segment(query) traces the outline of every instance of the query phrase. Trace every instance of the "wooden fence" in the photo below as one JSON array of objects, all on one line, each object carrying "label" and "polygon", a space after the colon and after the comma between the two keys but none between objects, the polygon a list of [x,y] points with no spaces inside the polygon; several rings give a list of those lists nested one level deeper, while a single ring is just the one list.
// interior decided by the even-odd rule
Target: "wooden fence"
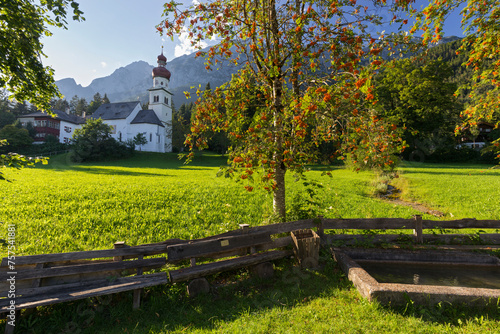
[{"label": "wooden fence", "polygon": [[[302,229],[316,229],[322,240],[323,246],[337,242],[350,245],[362,242],[382,243],[449,244],[483,244],[500,245],[500,220],[478,220],[471,218],[445,221],[423,220],[421,216],[415,216],[409,219],[397,218],[336,219],[320,218],[252,227],[245,225],[240,229],[198,240],[206,240],[228,236],[239,235],[243,233],[267,233],[275,237],[272,242],[264,246],[261,250],[284,247],[292,244],[292,237],[288,234],[292,231]],[[464,229],[472,229],[466,233],[455,233],[455,231]],[[486,233],[483,229],[494,229],[493,233]],[[387,230],[393,232],[397,230],[402,232],[395,234],[388,234]]]},{"label": "wooden fence", "polygon": [[[24,256],[16,257],[15,263],[17,271],[16,287],[21,295],[17,300],[16,310],[78,299],[130,290],[134,290],[134,307],[138,307],[141,288],[201,277],[234,268],[260,264],[263,261],[274,260],[285,257],[292,253],[291,249],[281,250],[294,244],[290,232],[307,229],[315,229],[324,246],[362,245],[382,243],[395,244],[445,244],[500,245],[500,220],[485,220],[467,219],[444,221],[423,220],[421,216],[416,216],[410,219],[391,218],[357,219],[332,219],[320,218],[252,227],[245,224],[240,225],[240,229],[205,238],[193,240],[170,239],[162,242],[135,246],[128,246],[121,242],[117,242],[114,249]],[[0,313],[10,312],[9,301],[6,297],[9,290],[8,280],[10,273],[8,258],[4,258],[0,265],[0,275],[3,281],[0,285]],[[162,267],[167,263],[176,264],[179,269],[171,270],[168,275],[164,272],[144,274],[150,269]],[[201,264],[197,260],[229,258],[233,256],[237,257]],[[107,277],[110,270],[116,272],[116,280],[103,279],[103,275]],[[469,233],[458,234],[453,231],[463,229],[470,229]],[[178,262],[182,260],[189,260],[189,268],[183,263]],[[123,273],[125,269],[131,269],[133,273]],[[6,331],[11,331],[15,327],[7,326]],[[490,229],[492,233],[486,233],[483,229]],[[401,231],[395,235],[393,231]]]}]

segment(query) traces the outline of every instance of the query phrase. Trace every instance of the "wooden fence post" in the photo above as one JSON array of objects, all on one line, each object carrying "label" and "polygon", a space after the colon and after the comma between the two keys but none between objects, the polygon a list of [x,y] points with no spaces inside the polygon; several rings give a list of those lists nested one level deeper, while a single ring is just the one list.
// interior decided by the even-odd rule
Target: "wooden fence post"
[{"label": "wooden fence post", "polygon": [[[125,242],[123,241],[118,241],[114,243],[114,249],[118,249],[126,247],[125,246]],[[113,259],[113,261],[121,261],[123,260],[123,256],[114,256]]]},{"label": "wooden fence post", "polygon": [[414,216],[415,224],[415,228],[413,231],[413,233],[416,239],[416,243],[423,243],[423,237],[422,220],[422,216],[420,215],[416,215]]},{"label": "wooden fence post", "polygon": [[324,234],[323,219],[324,218],[321,214],[317,219],[317,229],[318,233],[317,233],[320,238],[323,239]]},{"label": "wooden fence post", "polygon": [[[249,230],[249,224],[239,224],[239,226],[241,230],[241,234],[247,234]],[[249,253],[252,254],[256,253],[255,247],[250,247],[249,249],[245,250],[244,249],[240,255],[245,255]]]},{"label": "wooden fence post", "polygon": [[[133,309],[136,309],[140,307],[140,302],[142,289],[136,289],[134,290],[133,301]],[[138,268],[137,270],[137,274],[138,276],[143,274],[143,268]],[[137,258],[140,260],[144,259],[143,255],[141,255]]]}]

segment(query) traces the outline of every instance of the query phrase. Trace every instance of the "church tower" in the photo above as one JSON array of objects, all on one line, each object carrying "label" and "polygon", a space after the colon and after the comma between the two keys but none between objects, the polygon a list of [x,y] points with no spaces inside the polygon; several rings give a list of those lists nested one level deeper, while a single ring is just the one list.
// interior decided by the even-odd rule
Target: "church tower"
[{"label": "church tower", "polygon": [[157,58],[157,62],[158,66],[154,68],[152,73],[153,79],[153,87],[149,89],[149,109],[152,109],[160,120],[165,126],[166,137],[165,140],[165,151],[170,152],[172,148],[172,99],[171,101],[172,94],[167,90],[171,75],[170,71],[165,68],[167,60],[163,53],[163,48],[162,53]]}]

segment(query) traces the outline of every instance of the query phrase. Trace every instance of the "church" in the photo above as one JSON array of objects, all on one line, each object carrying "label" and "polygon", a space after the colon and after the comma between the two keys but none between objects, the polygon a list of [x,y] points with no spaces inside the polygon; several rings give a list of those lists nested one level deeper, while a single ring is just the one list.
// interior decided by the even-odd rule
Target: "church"
[{"label": "church", "polygon": [[162,52],[157,58],[157,64],[152,73],[153,84],[149,91],[149,110],[143,110],[140,101],[111,103],[101,105],[91,116],[81,117],[55,110],[55,118],[43,112],[29,114],[19,117],[21,124],[25,125],[31,121],[37,133],[34,143],[44,143],[46,135],[52,135],[57,137],[61,143],[70,143],[74,130],[82,127],[87,118],[101,119],[112,128],[112,137],[120,141],[132,140],[137,134],[142,133],[148,142],[140,146],[140,150],[144,151],[164,153],[172,151],[172,94],[168,90],[171,74],[166,67],[167,60]]}]

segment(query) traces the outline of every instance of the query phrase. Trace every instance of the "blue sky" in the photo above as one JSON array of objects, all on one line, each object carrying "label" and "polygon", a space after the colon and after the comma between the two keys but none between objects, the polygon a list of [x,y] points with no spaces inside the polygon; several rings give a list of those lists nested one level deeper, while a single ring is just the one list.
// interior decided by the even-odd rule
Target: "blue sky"
[{"label": "blue sky", "polygon": [[[155,64],[157,55],[161,52],[161,46],[164,45],[164,53],[168,61],[180,55],[192,52],[188,46],[189,42],[181,37],[174,40],[160,36],[155,27],[161,20],[165,0],[81,0],[80,6],[86,20],[82,22],[68,21],[68,30],[52,29],[53,35],[42,40],[47,58],[43,60],[44,65],[48,65],[54,68],[56,80],[69,77],[75,78],[78,83],[84,86],[89,85],[93,79],[109,75],[118,68],[139,60],[143,60],[151,64]],[[462,36],[459,16],[457,12],[454,17],[448,19],[445,26],[445,35]],[[419,0],[416,3],[427,3],[427,1]]]}]

